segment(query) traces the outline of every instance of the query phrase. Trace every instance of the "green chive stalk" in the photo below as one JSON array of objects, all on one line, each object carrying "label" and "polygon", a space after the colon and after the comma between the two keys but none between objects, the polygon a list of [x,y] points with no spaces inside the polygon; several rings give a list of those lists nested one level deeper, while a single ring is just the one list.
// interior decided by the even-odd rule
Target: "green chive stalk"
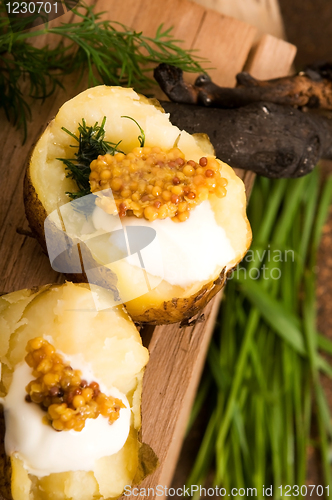
[{"label": "green chive stalk", "polygon": [[209,350],[206,371],[199,390],[190,422],[191,427],[202,408],[209,408],[210,417],[187,485],[205,485],[212,469],[214,485],[226,488],[228,493],[233,488],[257,488],[257,499],[264,499],[263,486],[272,486],[274,500],[284,498],[286,491],[281,485],[305,485],[307,474],[307,450],[311,440],[313,417],[317,431],[316,442],[320,455],[322,477],[320,482],[325,486],[332,485],[331,468],[331,456],[332,422],[324,392],[320,382],[320,372],[332,378],[332,369],[320,352],[332,353],[332,342],[317,332],[315,295],[317,250],[332,198],[332,178],[322,181],[319,170],[315,169],[310,175],[296,180],[272,180],[257,178],[248,209],[248,215],[253,231],[253,243],[248,255],[233,274],[226,287],[216,330]]}]

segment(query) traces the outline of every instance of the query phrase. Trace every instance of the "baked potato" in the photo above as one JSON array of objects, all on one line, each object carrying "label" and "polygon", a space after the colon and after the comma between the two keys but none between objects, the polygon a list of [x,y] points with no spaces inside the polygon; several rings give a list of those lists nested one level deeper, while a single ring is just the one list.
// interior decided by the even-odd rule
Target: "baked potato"
[{"label": "baked potato", "polygon": [[[94,267],[100,273],[103,287],[109,281],[112,287],[116,286],[120,297],[134,321],[161,324],[179,322],[196,314],[224,285],[227,273],[243,258],[251,243],[251,231],[246,215],[246,200],[244,184],[227,164],[215,159],[212,147],[206,135],[192,136],[172,125],[157,101],[148,99],[135,93],[131,88],[99,86],[85,91],[63,105],[54,119],[47,127],[34,149],[27,170],[24,190],[26,214],[31,228],[40,243],[46,249],[44,226],[45,220],[71,202],[68,193],[78,192],[78,185],[69,172],[65,161],[73,157],[81,124],[92,127],[96,124],[103,125],[105,141],[118,145],[124,165],[136,150],[142,156],[142,136],[147,150],[161,149],[162,154],[175,148],[182,162],[177,171],[184,184],[191,181],[188,176],[196,174],[189,172],[187,177],[179,170],[189,163],[203,171],[203,183],[208,175],[221,176],[225,186],[221,195],[211,188],[199,205],[193,206],[185,195],[186,216],[174,223],[170,218],[156,215],[159,209],[152,211],[151,220],[134,216],[139,212],[121,213],[120,221],[123,227],[142,224],[156,230],[164,270],[157,269],[154,261],[149,268],[149,261],[157,255],[155,250],[150,252],[143,270],[129,254],[110,263],[104,255],[103,244],[95,245],[90,237],[85,242],[87,259],[97,262]],[[107,229],[111,212],[103,209],[100,193],[96,192],[96,175],[102,175],[97,164],[93,173],[90,169],[90,185],[97,196],[99,203],[94,229],[98,235]],[[140,202],[149,196],[158,208],[163,202],[156,190],[156,197],[146,191],[140,194],[134,189],[130,193],[141,198]],[[53,221],[53,236],[48,247],[56,246],[62,229]],[[72,280],[82,280],[79,270],[69,271]],[[102,163],[106,157],[113,162],[108,154],[94,159]],[[100,180],[98,190],[111,185]],[[82,232],[70,235],[76,241],[82,236]],[[207,173],[208,166],[213,164],[213,174]],[[176,190],[179,186],[172,186],[169,191]],[[120,194],[126,197],[128,193],[122,190]],[[143,207],[143,215],[148,213]]]},{"label": "baked potato", "polygon": [[[114,300],[108,291],[95,287],[91,291],[88,284],[67,284],[45,286],[31,290],[23,290],[2,296],[0,300],[0,320],[1,400],[4,410],[5,427],[2,414],[0,467],[2,471],[0,486],[2,496],[16,500],[81,500],[118,498],[125,486],[139,481],[156,466],[156,458],[151,449],[141,444],[139,438],[141,423],[140,407],[143,371],[148,359],[148,350],[142,346],[140,335],[122,306],[114,306]],[[73,378],[69,381],[58,377],[56,383],[47,378],[49,385],[45,393],[40,393],[40,379],[32,380],[36,372],[46,384],[46,377],[55,376],[50,367],[45,367],[51,355],[61,359],[59,352],[70,367],[64,364],[66,370],[79,370],[87,380],[79,379],[74,398],[86,397],[86,401],[94,401],[95,408],[102,394],[103,401],[109,401],[102,391],[113,391],[122,402],[116,409],[118,413],[116,421],[110,425],[102,414],[97,417],[86,417],[84,429],[78,432],[74,419],[84,415],[82,402],[64,400],[74,386]],[[52,409],[65,408],[71,415],[71,420],[61,413],[58,422],[73,422],[72,426],[65,429],[45,421]],[[28,357],[38,352],[42,344],[46,346],[43,355],[39,355],[33,372]],[[96,395],[91,388],[99,386]],[[104,308],[98,311],[98,307],[102,302]],[[37,363],[44,362],[43,368]]]}]

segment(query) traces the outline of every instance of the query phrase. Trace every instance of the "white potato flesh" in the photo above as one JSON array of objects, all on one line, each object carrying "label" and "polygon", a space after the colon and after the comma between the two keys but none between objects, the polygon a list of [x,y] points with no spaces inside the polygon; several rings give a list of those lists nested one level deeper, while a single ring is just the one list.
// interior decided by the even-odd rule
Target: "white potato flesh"
[{"label": "white potato flesh", "polygon": [[[0,297],[1,325],[0,347],[2,370],[1,386],[3,395],[7,394],[15,367],[25,359],[27,341],[35,337],[46,335],[51,336],[53,345],[59,350],[68,355],[82,354],[86,362],[90,363],[96,379],[103,383],[108,387],[115,387],[126,395],[132,409],[131,430],[125,446],[113,456],[97,460],[94,472],[77,471],[51,474],[40,479],[28,474],[19,458],[12,456],[12,492],[14,500],[31,498],[26,494],[31,490],[33,500],[56,500],[60,499],[87,500],[94,497],[101,498],[117,497],[121,494],[126,484],[130,484],[137,468],[139,443],[136,437],[141,424],[140,406],[143,370],[148,360],[148,350],[143,347],[139,333],[122,306],[115,306],[105,310],[97,311],[88,285],[67,283],[59,286],[44,287],[35,294],[25,290]],[[105,462],[111,467],[105,476]],[[100,289],[101,295],[109,292]],[[114,299],[110,296],[110,304]]]}]

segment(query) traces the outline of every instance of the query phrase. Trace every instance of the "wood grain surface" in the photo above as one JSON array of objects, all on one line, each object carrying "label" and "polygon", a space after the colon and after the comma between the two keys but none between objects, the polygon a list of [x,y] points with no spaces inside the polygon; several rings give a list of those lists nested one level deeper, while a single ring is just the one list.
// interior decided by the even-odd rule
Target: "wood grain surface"
[{"label": "wood grain surface", "polygon": [[296,47],[285,41],[276,38],[266,33],[261,39],[258,44],[255,44],[243,69],[249,73],[254,77],[258,79],[266,79],[266,61],[268,61],[271,66],[269,73],[269,78],[277,78],[286,75],[285,68],[288,68],[288,73],[291,73],[291,67],[297,51]]},{"label": "wood grain surface", "polygon": [[[220,299],[220,294],[204,309],[205,321],[193,327],[179,328],[179,325],[142,329],[143,341],[148,344],[151,356],[144,378],[142,409],[143,426],[142,431],[143,440],[152,446],[159,458],[160,465],[156,471],[142,483],[141,488],[154,487],[159,484],[166,486],[170,483],[181,446],[189,414],[201,373],[214,325]],[[34,239],[21,232],[29,230],[24,212],[23,199],[23,180],[26,164],[32,147],[50,120],[64,102],[85,88],[84,82],[77,86],[74,76],[63,81],[65,90],[60,89],[44,103],[33,102],[33,119],[29,125],[27,142],[22,145],[22,133],[7,123],[4,115],[0,114],[1,126],[0,136],[2,153],[0,160],[1,165],[0,242],[1,255],[0,264],[1,293],[53,282],[64,282],[64,277],[51,269],[48,259]],[[165,26],[174,25],[176,34],[186,41],[186,47],[199,48],[202,56],[210,59],[215,67],[214,74],[220,84],[234,85],[236,73],[245,66],[257,30],[244,23],[204,8],[187,0],[172,0],[168,2],[144,0],[98,0],[96,10],[107,10],[107,16],[150,34],[164,21]],[[251,68],[265,78],[287,75],[295,53],[293,46],[277,39],[271,39],[273,54],[266,49],[266,45],[257,47],[250,60]],[[251,172],[238,172],[243,179],[249,194],[254,178]],[[73,14],[69,12],[58,21],[70,22]]]},{"label": "wood grain surface", "polygon": [[285,32],[284,28],[278,0],[193,0],[196,2],[204,6],[217,11],[221,13],[243,21],[257,28],[257,33],[255,37],[256,42],[264,34],[269,34],[279,39],[285,38]]}]

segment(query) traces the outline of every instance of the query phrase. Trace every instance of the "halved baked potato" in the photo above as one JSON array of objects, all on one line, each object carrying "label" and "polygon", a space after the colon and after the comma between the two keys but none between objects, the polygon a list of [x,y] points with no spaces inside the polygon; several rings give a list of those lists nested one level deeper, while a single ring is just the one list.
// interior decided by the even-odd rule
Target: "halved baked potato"
[{"label": "halved baked potato", "polygon": [[[156,467],[156,458],[150,448],[140,443],[139,436],[141,424],[140,406],[143,372],[148,359],[148,350],[142,346],[140,335],[122,306],[114,306],[112,294],[95,286],[92,292],[87,284],[68,283],[61,285],[52,285],[30,290],[23,290],[2,296],[0,300],[0,358],[2,370],[0,387],[6,427],[5,454],[3,445],[4,428],[1,424],[1,441],[0,468],[2,472],[0,486],[2,496],[16,500],[82,500],[118,498],[125,486],[142,480],[146,472]],[[100,385],[108,390],[116,391],[126,403],[125,416],[120,413],[119,420],[110,425],[101,415],[91,423],[101,426],[99,418],[107,425],[107,431],[120,422],[114,432],[121,433],[124,444],[117,452],[106,454],[98,449],[107,437],[104,432],[97,438],[88,425],[80,432],[73,430],[58,432],[44,422],[44,411],[33,401],[25,400],[28,396],[25,388],[31,378],[31,369],[25,361],[26,347],[36,337],[45,339],[76,369],[88,368]],[[80,444],[80,439],[88,439],[94,435],[93,443]],[[103,304],[103,310],[98,310],[96,303]],[[98,452],[92,460],[89,445],[93,453]],[[86,388],[88,380],[80,385]],[[60,395],[53,389],[52,395]]]},{"label": "halved baked potato", "polygon": [[[160,324],[177,322],[193,316],[224,286],[227,272],[243,258],[251,243],[251,231],[246,215],[246,200],[244,184],[227,164],[217,160],[216,168],[226,183],[226,196],[220,197],[211,192],[205,201],[191,210],[189,221],[174,223],[170,219],[149,221],[139,218],[141,224],[154,228],[158,226],[157,232],[167,226],[167,236],[160,238],[164,272],[149,270],[148,261],[143,274],[141,267],[128,258],[119,259],[109,264],[103,257],[103,249],[85,241],[88,258],[96,261],[104,287],[107,280],[116,287],[129,313],[135,321]],[[121,141],[119,148],[126,155],[139,146],[137,123],[145,133],[145,146],[149,148],[160,147],[164,152],[176,146],[186,160],[190,160],[199,164],[201,158],[214,159],[212,146],[206,136],[192,136],[172,125],[157,101],[148,99],[135,93],[132,89],[101,86],[85,91],[63,105],[54,119],[47,127],[34,149],[26,174],[24,191],[26,214],[31,228],[45,249],[44,220],[70,202],[68,194],[79,190],[73,178],[67,177],[68,171],[62,159],[72,159],[77,143],[70,133],[77,135],[82,119],[91,128],[96,122],[100,125],[105,117],[105,140],[116,144]],[[123,226],[131,225],[136,217],[120,217]],[[59,225],[54,231],[53,245],[58,241],[57,231],[62,231]],[[97,235],[109,223],[95,227]],[[169,226],[170,222],[179,228],[176,235]],[[147,278],[149,282],[148,290],[145,282]],[[75,272],[71,276],[75,281]],[[76,279],[83,279],[81,274]]]}]

